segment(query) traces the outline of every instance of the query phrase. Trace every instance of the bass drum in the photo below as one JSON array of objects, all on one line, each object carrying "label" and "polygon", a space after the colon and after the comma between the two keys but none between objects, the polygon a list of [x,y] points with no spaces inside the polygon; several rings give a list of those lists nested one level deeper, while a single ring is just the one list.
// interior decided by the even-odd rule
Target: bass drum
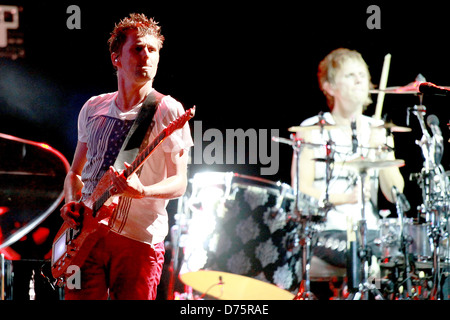
[{"label": "bass drum", "polygon": [[[273,284],[278,289],[290,292],[296,292],[301,280],[302,272],[301,247],[299,243],[298,225],[290,214],[294,207],[294,198],[291,188],[287,185],[236,173],[208,172],[196,174],[192,180],[192,193],[188,202],[190,217],[187,228],[187,232],[182,245],[184,249],[184,260],[181,267],[181,280],[195,289],[197,282],[201,282],[205,271],[220,271],[227,275],[231,274],[248,277],[255,279],[245,286],[259,288],[259,294],[264,294],[258,286],[262,283]],[[233,288],[236,293],[247,288]],[[265,295],[261,297],[269,300],[273,297]],[[274,290],[274,295],[281,293]],[[228,298],[237,299],[236,295]],[[223,280],[217,279],[217,284]],[[257,298],[257,294],[251,296]]]}]

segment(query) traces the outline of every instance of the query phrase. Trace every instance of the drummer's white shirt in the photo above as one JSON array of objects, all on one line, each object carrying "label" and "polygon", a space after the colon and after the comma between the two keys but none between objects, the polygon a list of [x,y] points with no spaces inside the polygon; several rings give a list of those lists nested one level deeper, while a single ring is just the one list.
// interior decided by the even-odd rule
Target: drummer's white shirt
[{"label": "drummer's white shirt", "polygon": [[[352,193],[352,184],[358,181],[359,177],[358,173],[347,166],[338,165],[340,162],[348,161],[363,156],[368,157],[368,149],[364,149],[359,148],[356,154],[352,154],[352,140],[350,135],[338,128],[337,129],[325,130],[321,133],[319,129],[311,131],[311,143],[326,144],[330,138],[336,144],[335,163],[331,181],[329,187],[329,193]],[[349,219],[355,224],[362,219],[362,203],[355,204],[345,204],[336,206],[327,213],[325,225],[322,227],[326,230],[347,230],[347,220]],[[378,170],[371,169],[367,171],[370,177],[371,191],[371,200],[365,204],[365,217],[368,229],[374,230],[378,229],[377,197],[378,195]],[[360,123],[361,127],[366,129],[358,131],[358,146],[369,146],[371,126],[382,124],[384,122],[363,115],[360,119]],[[326,188],[325,178],[326,174],[326,163],[317,161],[315,163],[315,176],[314,187],[322,190],[324,196]],[[326,148],[321,147],[319,148],[314,148],[314,157],[319,158],[326,158]],[[316,124],[319,120],[319,116],[315,116],[302,121],[301,126],[308,126]],[[336,124],[330,112],[323,114],[324,120],[330,124]],[[300,176],[302,169],[300,166]]]},{"label": "drummer's white shirt", "polygon": [[[87,198],[93,190],[106,169],[111,165],[114,159],[107,160],[108,150],[111,146],[110,141],[120,128],[136,118],[142,103],[137,105],[127,112],[122,112],[115,103],[117,92],[113,92],[92,97],[87,101],[80,112],[78,123],[78,140],[88,144],[87,162],[83,170],[82,177],[84,184],[83,191],[83,199]],[[166,208],[168,200],[160,199],[145,198],[131,200],[127,207],[118,214],[112,226],[113,231],[132,239],[150,244],[155,244],[163,241],[168,232],[168,220]],[[167,177],[165,158],[165,153],[177,154],[183,149],[188,150],[193,144],[188,123],[182,129],[174,131],[150,156],[144,163],[140,177],[141,182],[145,185],[151,185],[163,180]],[[184,113],[184,109],[181,104],[170,96],[165,96],[162,100],[153,119],[155,123],[148,141],[152,142],[163,129],[171,122]],[[120,146],[112,146],[112,148],[120,148]]]}]

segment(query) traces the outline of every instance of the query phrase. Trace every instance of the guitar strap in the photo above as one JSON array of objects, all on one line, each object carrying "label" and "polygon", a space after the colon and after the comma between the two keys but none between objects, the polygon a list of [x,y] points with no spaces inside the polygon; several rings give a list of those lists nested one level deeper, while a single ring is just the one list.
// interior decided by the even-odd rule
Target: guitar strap
[{"label": "guitar strap", "polygon": [[129,132],[115,161],[114,168],[119,171],[125,169],[124,162],[131,164],[139,154],[141,146],[147,133],[150,133],[154,125],[153,117],[164,95],[153,89],[151,93],[147,97],[143,103],[142,107],[129,131]]}]

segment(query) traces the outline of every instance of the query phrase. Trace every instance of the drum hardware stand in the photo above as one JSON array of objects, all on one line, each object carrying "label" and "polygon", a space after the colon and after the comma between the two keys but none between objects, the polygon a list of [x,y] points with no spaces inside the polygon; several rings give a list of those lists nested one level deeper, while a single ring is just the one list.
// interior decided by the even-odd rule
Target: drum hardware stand
[{"label": "drum hardware stand", "polygon": [[0,287],[0,300],[5,300],[5,278],[6,280],[5,273],[6,275],[5,268],[5,258],[3,253],[1,253],[0,256],[0,282],[1,280]]},{"label": "drum hardware stand", "polygon": [[[312,253],[312,244],[317,232],[314,228],[315,224],[311,217],[304,218],[300,206],[300,188],[299,184],[300,172],[298,163],[303,142],[303,140],[296,137],[295,134],[291,134],[290,139],[288,139],[277,137],[272,137],[273,141],[291,145],[294,151],[294,157],[297,162],[295,169],[295,177],[293,183],[293,187],[295,195],[295,206],[294,210],[295,216],[299,219],[302,226],[299,230],[303,256],[302,261],[303,274],[298,293],[294,299],[295,300],[316,300],[315,296],[310,289],[310,272]],[[332,174],[332,164],[334,162],[335,145],[331,138],[327,141],[326,148],[326,159],[320,159],[320,161],[326,162],[326,188],[322,206],[318,209],[324,211],[324,220],[326,220],[326,216],[329,211],[333,207],[329,201],[329,185]],[[320,126],[320,131],[322,135],[325,125],[327,124],[323,117],[322,113],[320,113],[318,125]],[[313,146],[320,146],[315,144],[309,144]]]},{"label": "drum hardware stand", "polygon": [[443,290],[442,285],[443,273],[443,269],[441,269],[440,252],[441,248],[440,245],[442,234],[440,215],[439,210],[433,206],[427,213],[427,219],[431,221],[429,228],[429,239],[433,253],[432,254],[433,263],[432,272],[432,279],[433,286],[430,293],[430,300],[439,300],[443,299]]},{"label": "drum hardware stand", "polygon": [[411,264],[409,248],[411,244],[411,241],[405,236],[403,228],[403,224],[401,224],[401,249],[400,247],[402,254],[403,252],[404,260],[403,281],[406,285],[406,293],[404,290],[402,294],[405,294],[405,298],[402,300],[411,300],[415,294],[413,291],[412,283],[411,278]]},{"label": "drum hardware stand", "polygon": [[168,287],[167,298],[169,300],[175,300],[175,285],[179,270],[179,256],[180,248],[182,248],[181,241],[182,235],[185,230],[183,230],[185,226],[186,221],[184,221],[185,211],[185,195],[177,199],[177,213],[175,217],[176,222],[174,226],[172,226],[171,233],[171,239],[173,244],[172,249],[172,255],[170,264],[169,268],[170,276]]},{"label": "drum hardware stand", "polygon": [[[302,278],[297,295],[295,296],[294,300],[315,300],[317,299],[310,289],[310,272],[312,253],[311,248],[317,232],[314,228],[314,221],[309,217],[304,218],[302,215],[302,211],[299,205],[300,203],[300,189],[299,184],[300,172],[298,164],[302,141],[301,139],[295,139],[292,135],[291,137],[295,142],[294,148],[295,156],[297,160],[294,193],[295,191],[295,215],[299,218],[302,225],[300,237],[303,255],[302,260],[303,273]],[[326,189],[322,207],[318,209],[324,211],[324,218],[332,207],[329,201],[329,184],[332,174],[332,164],[334,161],[334,144],[330,139],[326,145],[326,153],[327,155],[325,160],[326,164]]]},{"label": "drum hardware stand", "polygon": [[302,218],[300,207],[300,189],[299,184],[300,172],[298,164],[303,140],[301,139],[297,139],[293,133],[290,138],[294,143],[292,144],[294,151],[295,158],[297,162],[295,173],[294,188],[295,197],[294,210],[295,216],[300,219],[302,226],[300,229],[300,243],[302,247],[302,268],[303,272],[299,290],[294,300],[315,300],[317,299],[310,289],[310,276],[311,254],[312,241],[315,234],[314,230],[309,225],[309,221]]},{"label": "drum hardware stand", "polygon": [[423,134],[421,140],[416,142],[421,148],[424,159],[424,166],[420,174],[411,175],[417,179],[422,189],[422,194],[424,203],[418,208],[419,215],[425,213],[426,222],[429,223],[429,229],[428,231],[430,244],[433,251],[432,257],[433,261],[432,273],[433,275],[433,287],[431,291],[431,300],[441,300],[442,292],[441,282],[442,278],[440,262],[440,241],[442,236],[440,211],[436,203],[437,198],[435,177],[437,177],[436,170],[442,169],[436,156],[436,149],[439,148],[443,153],[443,144],[438,141],[435,137],[431,137],[425,125],[424,117],[426,113],[426,108],[422,104],[422,95],[420,95],[421,104],[412,108],[408,108],[408,116],[407,121],[409,126],[409,116],[410,110],[417,117]]},{"label": "drum hardware stand", "polygon": [[368,293],[371,292],[374,296],[376,300],[384,300],[384,299],[381,293],[378,289],[375,284],[369,282],[369,269],[371,257],[371,251],[367,244],[367,224],[365,214],[365,188],[364,184],[367,174],[367,168],[361,168],[359,172],[361,181],[361,199],[362,203],[361,210],[361,219],[359,222],[360,240],[361,244],[359,252],[359,256],[361,263],[361,282],[359,285],[358,291],[349,295],[348,300],[368,300]]},{"label": "drum hardware stand", "polygon": [[405,234],[404,228],[404,224],[405,212],[409,211],[410,207],[409,204],[403,194],[400,193],[394,185],[391,190],[395,200],[398,217],[400,224],[400,247],[402,254],[403,252],[405,266],[404,270],[403,281],[406,285],[406,299],[411,299],[413,295],[411,277],[411,268],[409,256],[410,255],[409,248],[412,242]]}]

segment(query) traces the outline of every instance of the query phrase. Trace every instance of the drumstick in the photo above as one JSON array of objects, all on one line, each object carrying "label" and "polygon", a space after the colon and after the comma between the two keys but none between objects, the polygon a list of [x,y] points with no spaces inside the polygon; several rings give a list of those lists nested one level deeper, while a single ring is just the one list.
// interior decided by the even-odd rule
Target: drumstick
[{"label": "drumstick", "polygon": [[386,88],[389,70],[390,66],[391,54],[387,54],[384,59],[384,60],[381,77],[380,82],[379,91],[376,106],[375,112],[373,118],[377,119],[377,120],[381,119],[382,110],[384,99],[385,94],[383,90],[387,89]]}]

